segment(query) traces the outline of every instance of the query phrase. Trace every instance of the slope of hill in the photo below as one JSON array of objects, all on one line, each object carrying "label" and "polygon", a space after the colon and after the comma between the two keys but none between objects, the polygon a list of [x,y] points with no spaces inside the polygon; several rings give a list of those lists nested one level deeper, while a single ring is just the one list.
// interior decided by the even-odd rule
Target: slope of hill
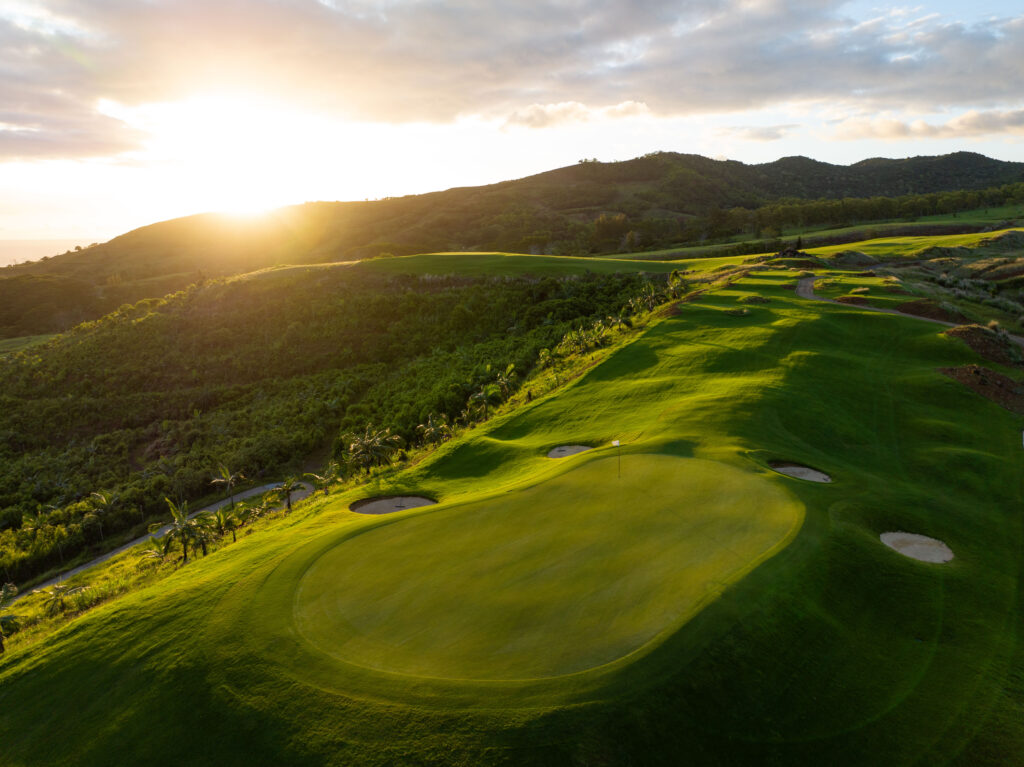
[{"label": "slope of hill", "polygon": [[[749,221],[729,226],[726,210],[738,207],[750,209],[778,200],[906,195],[981,189],[1024,180],[1024,166],[968,153],[897,160],[869,160],[846,168],[797,157],[757,166],[671,153],[659,153],[627,161],[610,163],[585,162],[514,181],[371,202],[322,202],[284,208],[258,220],[207,214],[153,224],[84,250],[0,270],[0,338],[53,332],[143,298],[158,297],[206,278],[242,273],[277,264],[317,263],[446,250],[488,250],[577,254],[620,249],[633,233],[632,246],[662,244],[749,228],[766,230],[781,224]],[[921,209],[890,204],[875,211],[828,213],[844,221],[922,215]],[[88,284],[68,293],[69,279]]]},{"label": "slope of hill", "polygon": [[[442,765],[690,764],[1001,765],[1024,761],[1021,573],[1024,569],[1017,452],[1022,421],[938,371],[983,362],[966,346],[921,320],[802,299],[791,291],[795,270],[752,266],[732,284],[679,305],[569,386],[467,432],[414,465],[341,495],[321,498],[266,534],[246,536],[150,587],[96,609],[31,647],[12,645],[0,668],[0,736],[6,761],[19,765],[141,763],[151,764]],[[915,561],[882,545],[881,533],[916,532],[947,542],[956,557],[946,565]],[[364,497],[414,493],[440,503],[379,518],[350,512],[348,504]],[[774,461],[794,461],[829,473],[831,484],[804,482],[770,471]],[[548,459],[552,446],[582,443],[596,448],[571,458]],[[438,261],[418,257],[411,266],[435,269]]]},{"label": "slope of hill", "polygon": [[[519,279],[386,275],[355,265],[278,269],[206,284],[164,299],[149,299],[41,343],[0,355],[0,569],[8,580],[25,581],[110,544],[110,537],[134,528],[144,533],[144,518],[166,511],[163,496],[194,502],[211,492],[211,472],[224,463],[253,480],[297,468],[312,453],[326,454],[343,433],[388,427],[411,444],[421,439],[416,427],[432,415],[455,422],[472,394],[494,384],[511,363],[520,377],[534,367],[541,349],[553,350],[569,330],[614,316],[648,284],[638,272],[670,272],[674,265],[602,262],[603,276],[585,276],[588,260],[522,256],[508,272]],[[116,504],[97,515],[90,494],[103,491],[117,498]],[[48,506],[51,511],[29,525]]]}]

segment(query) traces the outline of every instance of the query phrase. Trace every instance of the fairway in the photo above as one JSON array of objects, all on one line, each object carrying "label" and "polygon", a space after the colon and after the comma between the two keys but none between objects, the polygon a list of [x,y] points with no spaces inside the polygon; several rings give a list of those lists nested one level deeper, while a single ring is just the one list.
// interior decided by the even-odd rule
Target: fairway
[{"label": "fairway", "polygon": [[342,661],[388,672],[451,679],[496,680],[526,679],[570,674],[612,662],[635,651],[697,612],[710,599],[788,541],[802,520],[803,506],[771,481],[722,463],[662,455],[630,454],[624,460],[620,479],[614,457],[598,458],[556,478],[517,493],[410,517],[349,537],[314,560],[296,591],[295,616],[300,633],[318,648]]}]

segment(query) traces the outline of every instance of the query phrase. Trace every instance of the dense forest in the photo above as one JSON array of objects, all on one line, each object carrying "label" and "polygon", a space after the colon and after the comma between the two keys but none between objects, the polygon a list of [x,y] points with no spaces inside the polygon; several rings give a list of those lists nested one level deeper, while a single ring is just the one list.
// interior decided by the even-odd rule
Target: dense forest
[{"label": "dense forest", "polygon": [[330,262],[449,250],[505,251],[578,255],[633,251],[718,242],[738,235],[752,239],[743,252],[769,251],[786,228],[842,226],[963,211],[1024,201],[1024,164],[1002,162],[968,153],[900,160],[869,160],[849,166],[836,166],[796,157],[757,166],[672,153],[656,153],[620,163],[585,162],[522,179],[486,186],[366,202],[312,203],[282,209],[262,219],[251,220],[208,214],[155,224],[81,250],[0,270],[0,338],[56,332],[144,298],[161,296],[203,279],[238,274],[273,265]]},{"label": "dense forest", "polygon": [[575,343],[627,307],[654,293],[653,284],[636,274],[554,279],[386,277],[347,267],[275,270],[237,279],[209,281],[162,299],[145,299],[26,351],[0,357],[0,563],[6,581],[23,581],[102,543],[104,537],[139,525],[149,516],[166,512],[165,495],[181,502],[210,494],[212,476],[221,464],[255,481],[298,467],[310,454],[344,456],[348,434],[388,428],[408,446],[424,439],[421,423],[470,423],[508,395],[539,361],[557,353],[563,338]]}]

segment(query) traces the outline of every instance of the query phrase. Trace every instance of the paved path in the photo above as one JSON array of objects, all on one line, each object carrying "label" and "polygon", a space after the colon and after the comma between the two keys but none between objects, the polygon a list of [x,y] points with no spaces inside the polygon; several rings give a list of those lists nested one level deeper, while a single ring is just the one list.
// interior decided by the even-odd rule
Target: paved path
[{"label": "paved path", "polygon": [[[168,524],[153,532],[137,538],[82,565],[76,567],[33,587],[33,590],[46,588],[61,582],[110,559],[124,552],[133,547],[145,542],[152,536],[161,537],[169,531],[171,526]],[[278,486],[281,483],[271,483],[235,493],[234,499],[238,501],[267,492]],[[302,482],[300,488],[292,493],[292,503],[304,499],[314,491],[309,483]],[[190,518],[204,511],[214,512],[230,504],[229,499],[224,499],[189,514]],[[31,593],[27,591],[18,595],[14,601]],[[283,508],[283,503],[275,508]]]},{"label": "paved path", "polygon": [[[959,327],[960,324],[924,317],[891,309],[886,309],[863,304],[849,304],[815,295],[813,287],[815,282],[819,277],[811,277],[801,278],[798,282],[796,290],[797,295],[802,298],[836,304],[849,308],[853,308],[908,317],[949,327]],[[1008,338],[1019,346],[1024,347],[1024,337],[1008,334]]]}]

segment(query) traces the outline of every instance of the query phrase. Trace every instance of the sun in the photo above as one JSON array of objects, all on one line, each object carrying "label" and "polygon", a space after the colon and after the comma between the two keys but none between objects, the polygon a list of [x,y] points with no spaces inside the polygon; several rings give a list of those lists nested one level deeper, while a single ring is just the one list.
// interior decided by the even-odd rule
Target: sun
[{"label": "sun", "polygon": [[129,108],[107,102],[102,110],[147,134],[141,159],[150,167],[161,167],[164,186],[162,192],[169,199],[189,198],[195,210],[210,210],[241,217],[257,217],[275,208],[307,199],[304,191],[316,187],[328,147],[338,145],[339,126],[321,117],[278,103],[238,93],[206,93],[180,101]]}]

